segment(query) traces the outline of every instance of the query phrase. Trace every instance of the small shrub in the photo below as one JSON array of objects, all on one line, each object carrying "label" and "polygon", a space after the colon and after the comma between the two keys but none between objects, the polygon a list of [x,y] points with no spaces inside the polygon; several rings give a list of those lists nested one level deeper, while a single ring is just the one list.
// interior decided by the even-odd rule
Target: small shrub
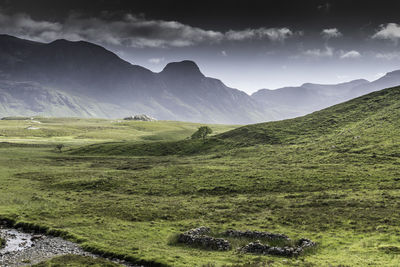
[{"label": "small shrub", "polygon": [[64,144],[60,144],[56,145],[56,150],[58,150],[61,154],[63,147],[64,149]]},{"label": "small shrub", "polygon": [[384,245],[382,245],[378,247],[379,250],[389,254],[400,254],[400,247],[396,246]]},{"label": "small shrub", "polygon": [[194,139],[202,139],[204,142],[208,135],[212,133],[212,129],[210,127],[206,126],[200,126],[196,132],[192,134],[191,138]]}]

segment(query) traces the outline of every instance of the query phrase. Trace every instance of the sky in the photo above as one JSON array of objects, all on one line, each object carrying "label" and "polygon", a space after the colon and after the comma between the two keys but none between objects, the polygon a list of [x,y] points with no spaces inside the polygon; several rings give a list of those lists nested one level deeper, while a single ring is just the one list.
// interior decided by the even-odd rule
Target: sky
[{"label": "sky", "polygon": [[143,66],[158,73],[169,62],[189,59],[195,61],[205,75],[220,79],[227,85],[251,93],[263,88],[272,89],[288,86],[297,86],[307,82],[328,84],[344,82],[361,78],[374,80],[389,72],[400,68],[400,1],[318,0],[297,1],[293,0],[265,1],[248,0],[244,1],[206,0],[201,1],[103,0],[71,0],[65,1],[33,0],[0,0],[0,33],[42,42],[50,42],[58,39],[83,40],[102,45],[130,63]]}]

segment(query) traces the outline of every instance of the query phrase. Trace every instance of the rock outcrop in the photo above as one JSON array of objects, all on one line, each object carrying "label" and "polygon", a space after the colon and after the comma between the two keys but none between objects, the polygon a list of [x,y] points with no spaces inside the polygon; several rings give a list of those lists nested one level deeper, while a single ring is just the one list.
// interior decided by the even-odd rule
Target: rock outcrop
[{"label": "rock outcrop", "polygon": [[131,116],[124,118],[124,120],[128,120],[143,121],[156,121],[156,119],[144,114],[141,114],[137,115]]},{"label": "rock outcrop", "polygon": [[[283,243],[292,245],[278,246],[272,246],[268,244],[264,244],[257,240],[239,248],[238,251],[245,253],[261,254],[266,255],[273,255],[291,257],[299,256],[306,248],[314,247],[317,243],[305,238],[300,239],[294,244],[290,242],[291,240],[287,235],[282,234],[254,231],[248,231],[228,230],[221,235],[230,238],[239,238],[260,239],[274,241],[290,241]],[[182,233],[178,236],[178,243],[181,243],[192,246],[196,246],[208,249],[224,251],[232,249],[228,240],[221,238],[217,238],[210,236],[210,228],[201,225],[201,227],[189,230],[189,231]]]},{"label": "rock outcrop", "polygon": [[248,231],[250,230],[245,231],[231,230],[227,230],[224,234],[225,236],[232,237],[242,237],[256,239],[260,239],[279,240],[290,240],[288,236],[281,234],[271,233],[267,232],[253,231]]},{"label": "rock outcrop", "polygon": [[228,241],[224,239],[220,238],[216,238],[206,235],[210,233],[210,229],[207,227],[202,226],[198,228],[192,229],[184,233],[180,234],[178,238],[178,242],[193,246],[197,246],[208,249],[223,251],[229,250],[231,247]]},{"label": "rock outcrop", "polygon": [[306,248],[312,247],[315,246],[315,243],[308,239],[302,238],[296,244],[296,246],[283,246],[285,247],[270,246],[266,244],[263,244],[259,241],[252,242],[245,246],[240,249],[240,251],[247,253],[261,254],[266,255],[275,255],[288,257],[292,257],[300,255],[304,250]]}]

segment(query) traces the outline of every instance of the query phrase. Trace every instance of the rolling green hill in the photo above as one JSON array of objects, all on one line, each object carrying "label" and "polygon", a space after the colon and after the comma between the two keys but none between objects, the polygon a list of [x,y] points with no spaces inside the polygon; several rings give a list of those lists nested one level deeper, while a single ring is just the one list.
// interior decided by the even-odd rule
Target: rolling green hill
[{"label": "rolling green hill", "polygon": [[390,128],[397,127],[400,104],[400,87],[395,87],[366,95],[354,99],[305,116],[287,120],[257,124],[242,127],[229,132],[223,133],[218,137],[224,140],[230,140],[244,145],[265,144],[280,144],[301,143],[307,141],[314,140],[323,136],[340,134],[345,130],[351,130],[356,131],[361,134],[361,132],[381,131],[384,125]]},{"label": "rolling green hill", "polygon": [[[168,266],[398,266],[400,246],[399,184],[400,144],[400,88],[390,88],[296,119],[245,126],[228,131],[229,127],[215,128],[217,134],[206,141],[183,140],[199,125],[186,126],[184,133],[179,131],[180,123],[160,123],[153,134],[158,138],[129,138],[130,134],[138,125],[113,124],[108,121],[70,121],[62,141],[72,140],[65,152],[60,153],[55,148],[54,135],[64,132],[61,126],[55,127],[52,137],[44,133],[34,136],[35,131],[27,131],[19,143],[15,136],[21,131],[17,122],[0,121],[3,140],[9,140],[0,146],[0,217],[54,232],[81,243],[85,249],[138,262]],[[176,234],[201,225],[209,226],[217,232],[229,229],[266,231],[285,234],[294,239],[305,237],[317,242],[316,249],[294,258],[239,253],[235,248],[229,251],[212,251],[181,245],[174,242]],[[86,133],[83,142],[74,137],[72,125],[78,124],[82,135],[85,123],[93,130]],[[31,138],[36,140],[34,144],[26,144]],[[102,138],[96,135],[96,126]]]},{"label": "rolling green hill", "polygon": [[[118,143],[98,144],[78,149],[72,153],[119,155],[142,155],[195,154],[201,152],[215,152],[227,150],[234,148],[258,145],[284,145],[303,144],[319,142],[336,143],[337,146],[345,146],[346,142],[362,144],[386,142],[387,138],[393,138],[398,135],[397,130],[400,125],[398,118],[400,110],[400,87],[395,87],[366,95],[302,117],[286,120],[256,124],[241,127],[214,136],[204,143],[200,141],[190,140],[154,143]],[[354,140],[346,138],[353,136]],[[382,137],[375,140],[378,135]]]}]

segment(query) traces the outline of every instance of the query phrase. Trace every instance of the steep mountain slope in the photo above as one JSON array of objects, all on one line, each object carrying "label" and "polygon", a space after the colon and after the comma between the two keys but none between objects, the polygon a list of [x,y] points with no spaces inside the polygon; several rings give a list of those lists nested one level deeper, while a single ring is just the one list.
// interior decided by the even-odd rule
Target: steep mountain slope
[{"label": "steep mountain slope", "polygon": [[[0,35],[0,80],[2,84],[0,92],[3,96],[0,105],[0,116],[22,115],[77,116],[106,117],[122,117],[136,113],[144,113],[158,119],[231,124],[245,124],[296,117],[307,114],[370,92],[400,84],[400,71],[394,71],[371,83],[365,80],[357,80],[335,85],[326,85],[306,83],[299,87],[287,87],[275,90],[262,89],[250,96],[243,92],[226,86],[219,80],[204,76],[197,65],[191,61],[174,62],[169,64],[159,73],[154,73],[140,66],[133,65],[121,59],[113,53],[100,46],[83,41],[73,42],[65,40],[57,40],[47,44],[29,41],[6,35]],[[45,91],[50,95],[64,95],[69,101],[60,101],[49,98],[35,97],[35,87],[39,96]],[[30,83],[30,96],[25,95],[23,90],[14,90],[15,86],[19,87]],[[33,104],[31,100],[41,98],[40,103]],[[72,108],[68,103],[74,103]]]},{"label": "steep mountain slope", "polygon": [[[186,61],[168,64],[161,73],[154,73],[142,67],[134,65],[124,61],[111,52],[99,46],[86,42],[72,42],[64,40],[58,40],[48,44],[32,42],[5,35],[1,35],[0,40],[0,79],[16,82],[22,81],[34,82],[46,88],[55,88],[60,91],[73,95],[83,96],[93,101],[119,106],[122,110],[116,114],[106,114],[107,117],[118,116],[125,116],[131,113],[145,113],[159,119],[222,123],[248,123],[268,120],[270,119],[259,104],[246,94],[238,90],[227,87],[221,81],[204,76],[194,62]],[[3,102],[3,110],[8,110],[7,102]],[[105,111],[92,116],[103,116]],[[2,116],[11,115],[2,112]]]},{"label": "steep mountain slope", "polygon": [[7,116],[30,116],[34,115],[45,116],[80,117],[102,117],[117,116],[122,110],[118,107],[110,104],[100,103],[86,97],[73,95],[64,92],[41,86],[40,84],[32,82],[13,82],[0,80],[0,114],[3,114]]},{"label": "steep mountain slope", "polygon": [[[262,89],[252,94],[253,99],[264,105],[267,110],[270,110],[271,114],[275,109],[278,119],[291,118],[304,115],[348,100],[364,94],[360,92],[356,92],[354,88],[363,88],[370,83],[366,80],[361,79],[343,83],[330,85],[306,83],[298,87],[286,87],[274,90]],[[378,87],[376,90],[387,88],[389,87]],[[400,77],[399,79],[397,84],[400,84]],[[369,90],[364,93],[370,92]]]},{"label": "steep mountain slope", "polygon": [[220,80],[206,77],[201,73],[197,65],[191,61],[183,61],[168,64],[159,75],[160,82],[168,89],[162,92],[162,97],[159,101],[162,105],[170,110],[178,109],[178,113],[186,120],[193,118],[197,121],[209,121],[212,119],[219,121],[229,121],[237,123],[246,123],[246,121],[256,121],[269,119],[261,107],[245,93],[239,90],[227,87]]}]

